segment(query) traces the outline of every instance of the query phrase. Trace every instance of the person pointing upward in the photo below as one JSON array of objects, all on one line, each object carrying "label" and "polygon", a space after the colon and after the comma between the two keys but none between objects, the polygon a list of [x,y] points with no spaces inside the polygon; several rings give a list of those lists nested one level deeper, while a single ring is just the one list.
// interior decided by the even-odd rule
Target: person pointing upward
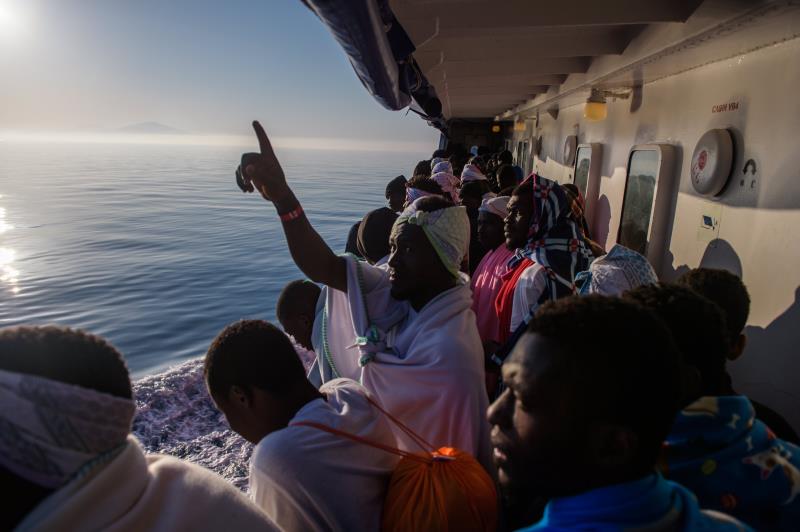
[{"label": "person pointing upward", "polygon": [[[483,354],[474,316],[468,278],[458,270],[469,246],[469,223],[465,209],[439,197],[423,197],[414,202],[399,216],[392,229],[388,268],[378,268],[348,256],[337,256],[314,229],[289,185],[264,129],[256,120],[253,124],[260,147],[260,154],[251,156],[242,172],[246,192],[257,191],[276,206],[293,260],[302,272],[311,280],[346,293],[355,328],[351,348],[333,354],[338,376],[358,380],[375,395],[387,410],[434,446],[453,446],[472,454],[491,472],[489,428],[484,415],[489,402],[484,388]],[[420,450],[402,434],[398,434],[400,447],[415,452]]]}]

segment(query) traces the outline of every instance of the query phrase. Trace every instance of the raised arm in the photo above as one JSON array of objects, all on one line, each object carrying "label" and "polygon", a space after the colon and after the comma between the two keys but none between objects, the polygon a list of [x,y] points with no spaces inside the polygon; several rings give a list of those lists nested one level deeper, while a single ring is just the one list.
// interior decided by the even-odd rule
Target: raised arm
[{"label": "raised arm", "polygon": [[264,198],[274,204],[280,217],[292,258],[301,271],[312,280],[341,291],[347,291],[347,277],[345,260],[334,253],[315,230],[305,215],[297,198],[286,182],[285,176],[264,130],[257,120],[253,124],[260,146],[260,156],[248,162],[247,167],[242,169],[243,181],[248,192],[259,191]]}]

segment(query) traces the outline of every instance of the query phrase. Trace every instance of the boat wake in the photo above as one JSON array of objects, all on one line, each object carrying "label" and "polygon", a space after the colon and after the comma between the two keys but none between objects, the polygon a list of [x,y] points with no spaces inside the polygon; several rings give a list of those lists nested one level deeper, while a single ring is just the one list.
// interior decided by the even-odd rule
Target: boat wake
[{"label": "boat wake", "polygon": [[246,491],[248,480],[248,465],[253,446],[230,429],[221,412],[216,409],[207,391],[203,375],[203,359],[195,359],[155,375],[146,377],[134,383],[134,392],[137,405],[137,413],[133,425],[133,432],[148,453],[159,453],[171,455],[196,463],[221,475],[239,488]]}]

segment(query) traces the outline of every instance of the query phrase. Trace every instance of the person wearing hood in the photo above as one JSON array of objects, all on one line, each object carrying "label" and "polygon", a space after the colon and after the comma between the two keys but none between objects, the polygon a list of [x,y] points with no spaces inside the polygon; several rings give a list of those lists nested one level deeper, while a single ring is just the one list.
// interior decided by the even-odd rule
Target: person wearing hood
[{"label": "person wearing hood", "polygon": [[752,404],[746,396],[726,394],[725,363],[729,351],[724,316],[717,305],[687,287],[678,285],[647,285],[628,292],[625,297],[640,303],[654,311],[668,327],[682,356],[689,385],[682,406],[665,441],[663,475],[693,490],[702,507],[727,513],[759,530],[796,530],[800,519],[800,447],[776,437],[769,427],[757,418]]},{"label": "person wearing hood", "polygon": [[504,231],[508,248],[515,251],[495,302],[499,323],[500,344],[506,344],[530,318],[542,303],[578,293],[575,283],[575,276],[588,268],[591,254],[565,192],[558,183],[533,174],[515,189],[508,204],[508,215],[505,220]]}]

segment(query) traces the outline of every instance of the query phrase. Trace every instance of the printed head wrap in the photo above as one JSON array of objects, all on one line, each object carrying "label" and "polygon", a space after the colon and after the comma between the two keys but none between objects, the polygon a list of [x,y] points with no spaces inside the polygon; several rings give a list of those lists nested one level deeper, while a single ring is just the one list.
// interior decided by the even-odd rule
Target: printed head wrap
[{"label": "printed head wrap", "polygon": [[557,182],[532,174],[520,186],[530,182],[532,190],[532,211],[527,243],[524,248],[518,249],[509,265],[513,266],[523,258],[527,258],[543,266],[547,274],[547,285],[540,302],[557,299],[576,293],[575,277],[577,273],[587,269],[592,255],[572,208],[571,203],[563,189]]},{"label": "printed head wrap", "polygon": [[447,270],[456,278],[461,280],[460,269],[461,262],[468,252],[470,233],[469,219],[465,207],[461,206],[448,207],[429,212],[418,210],[417,206],[419,202],[415,201],[405,209],[395,222],[392,231],[393,238],[395,238],[400,228],[406,224],[416,225],[421,228]]},{"label": "printed head wrap", "polygon": [[407,187],[406,192],[406,202],[410,204],[422,197],[431,196],[437,196],[438,194],[415,188],[411,187]]},{"label": "printed head wrap", "polygon": [[581,294],[599,294],[613,296],[619,296],[624,292],[643,285],[655,284],[659,281],[656,273],[645,257],[637,252],[617,243],[608,253],[593,262],[588,271],[578,274],[578,279],[584,279],[581,289]]},{"label": "printed head wrap", "polygon": [[46,488],[57,488],[65,484],[80,472],[82,468],[105,454],[121,448],[127,441],[136,407],[133,400],[121,398],[82,387],[28,374],[0,370],[0,465],[19,477]]}]

